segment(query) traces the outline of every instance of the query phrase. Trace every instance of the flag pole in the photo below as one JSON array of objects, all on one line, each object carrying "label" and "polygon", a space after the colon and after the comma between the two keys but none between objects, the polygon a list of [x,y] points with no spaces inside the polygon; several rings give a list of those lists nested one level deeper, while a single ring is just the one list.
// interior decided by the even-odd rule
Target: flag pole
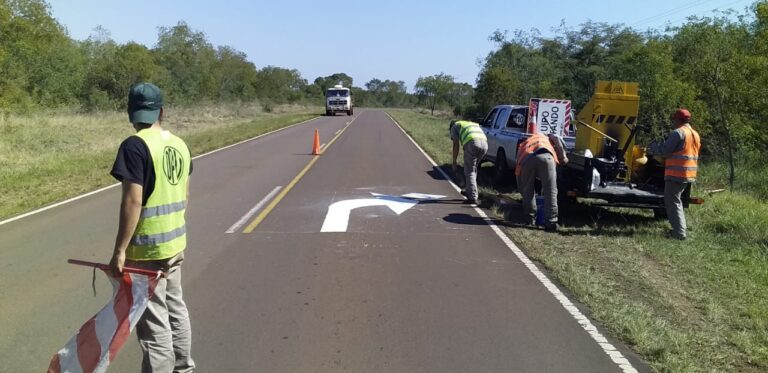
[{"label": "flag pole", "polygon": [[[148,276],[152,277],[156,277],[165,276],[165,272],[161,271],[154,271],[140,268],[130,267],[125,266],[123,269],[124,272],[129,273],[134,273]],[[68,259],[67,262],[71,264],[97,268],[106,271],[110,270],[110,266],[106,264],[86,261],[74,259]]]}]

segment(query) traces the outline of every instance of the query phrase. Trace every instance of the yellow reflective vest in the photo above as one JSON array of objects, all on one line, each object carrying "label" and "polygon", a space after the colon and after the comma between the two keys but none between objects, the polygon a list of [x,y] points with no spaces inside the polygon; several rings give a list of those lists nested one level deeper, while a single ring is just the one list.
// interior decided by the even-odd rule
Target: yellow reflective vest
[{"label": "yellow reflective vest", "polygon": [[477,123],[469,121],[458,121],[454,124],[459,127],[459,138],[462,148],[465,144],[474,139],[480,139],[487,142],[487,138],[481,128]]},{"label": "yellow reflective vest", "polygon": [[186,248],[186,234],[185,215],[188,179],[190,171],[191,156],[188,148],[182,140],[168,131],[153,129],[145,129],[138,132],[136,136],[142,139],[147,146],[154,167],[155,177],[154,190],[142,208],[139,222],[126,252],[126,259],[139,261],[168,259],[176,255]]}]

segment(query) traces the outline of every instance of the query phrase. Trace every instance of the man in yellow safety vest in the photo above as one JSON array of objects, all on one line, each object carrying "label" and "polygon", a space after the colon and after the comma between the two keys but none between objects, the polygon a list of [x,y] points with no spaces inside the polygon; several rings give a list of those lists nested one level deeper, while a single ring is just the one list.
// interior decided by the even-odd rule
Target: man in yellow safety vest
[{"label": "man in yellow safety vest", "polygon": [[192,170],[191,155],[187,146],[180,138],[161,128],[163,113],[163,97],[159,87],[149,83],[139,83],[130,89],[128,100],[129,119],[138,133],[123,141],[119,148],[111,174],[122,183],[122,194],[118,232],[110,265],[116,275],[122,274],[124,265],[154,270],[163,270],[168,276],[160,278],[146,309],[136,326],[137,333],[143,353],[142,372],[193,372],[195,365],[190,355],[191,343],[191,330],[188,311],[182,296],[181,277],[181,266],[186,246],[186,234],[185,213],[187,204],[189,177]]},{"label": "man in yellow safety vest", "polygon": [[477,174],[480,163],[486,154],[488,150],[487,138],[478,124],[470,121],[450,121],[449,128],[450,136],[453,142],[452,157],[452,163],[454,170],[457,166],[457,159],[460,145],[464,153],[464,163],[465,187],[462,193],[467,198],[466,203],[475,204],[478,202]]}]

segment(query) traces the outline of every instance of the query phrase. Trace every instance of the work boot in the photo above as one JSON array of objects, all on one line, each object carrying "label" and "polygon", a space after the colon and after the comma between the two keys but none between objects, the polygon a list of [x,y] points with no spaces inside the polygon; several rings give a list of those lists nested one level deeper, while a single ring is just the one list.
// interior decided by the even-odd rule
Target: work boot
[{"label": "work boot", "polygon": [[544,226],[544,230],[547,232],[556,232],[558,229],[559,228],[557,223],[551,222],[547,222]]},{"label": "work boot", "polygon": [[686,236],[682,236],[676,233],[672,230],[671,230],[667,232],[667,237],[669,238],[678,240],[683,241],[687,239],[687,237]]}]

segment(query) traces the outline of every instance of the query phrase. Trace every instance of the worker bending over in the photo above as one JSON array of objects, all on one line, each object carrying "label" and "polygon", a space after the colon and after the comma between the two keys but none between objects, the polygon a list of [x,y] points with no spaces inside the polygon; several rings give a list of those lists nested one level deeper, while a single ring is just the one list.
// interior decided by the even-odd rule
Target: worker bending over
[{"label": "worker bending over", "polygon": [[475,204],[478,202],[478,189],[476,180],[479,165],[486,154],[488,150],[487,138],[478,124],[474,122],[461,120],[457,121],[450,121],[449,128],[450,136],[453,142],[452,164],[455,171],[457,164],[459,145],[463,148],[464,158],[465,190],[461,193],[467,197],[466,203]]},{"label": "worker bending over", "polygon": [[687,236],[687,226],[681,196],[688,186],[695,181],[697,174],[697,168],[699,152],[701,146],[699,134],[690,126],[691,114],[687,109],[679,109],[672,115],[672,123],[676,128],[669,134],[659,153],[665,158],[665,186],[664,199],[668,219],[672,227],[670,237],[685,240]]},{"label": "worker bending over", "polygon": [[542,193],[545,203],[545,231],[557,231],[558,218],[556,168],[557,164],[567,164],[568,160],[564,150],[564,144],[561,137],[554,135],[545,135],[537,132],[536,127],[532,126],[528,131],[533,134],[518,146],[515,172],[518,188],[522,196],[523,211],[529,225],[534,225],[536,205],[535,198],[535,178],[541,179],[542,187]]}]

